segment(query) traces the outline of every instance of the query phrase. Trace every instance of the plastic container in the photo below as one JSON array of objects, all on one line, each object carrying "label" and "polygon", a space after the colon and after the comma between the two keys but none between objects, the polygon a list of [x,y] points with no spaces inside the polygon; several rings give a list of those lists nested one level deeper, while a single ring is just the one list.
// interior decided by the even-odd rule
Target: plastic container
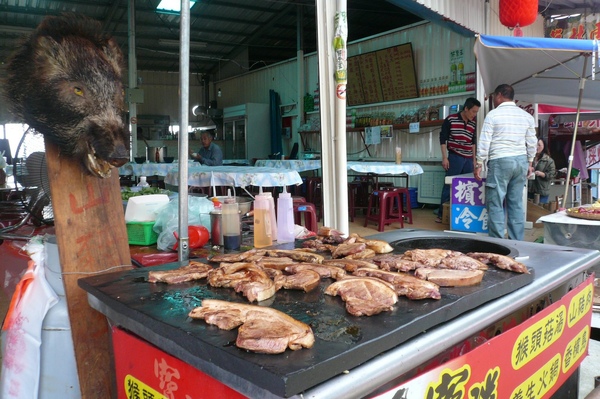
[{"label": "plastic container", "polygon": [[222,221],[223,241],[223,245],[226,250],[236,250],[240,248],[241,244],[241,230],[240,223],[241,223],[238,205],[233,197],[229,198],[226,198],[224,203],[222,205]]},{"label": "plastic container", "polygon": [[265,192],[260,194],[258,194],[267,198],[269,206],[269,210],[271,230],[271,236],[274,241],[277,237],[277,228],[276,213],[274,199],[271,192]]},{"label": "plastic container", "polygon": [[128,238],[128,243],[134,245],[152,245],[157,243],[158,235],[153,229],[155,222],[151,221],[152,222],[127,222],[126,226]]},{"label": "plastic container", "polygon": [[156,221],[158,212],[161,208],[169,203],[169,197],[165,194],[152,194],[150,195],[143,195],[129,198],[126,208],[124,217],[126,222],[143,222]]},{"label": "plastic container", "polygon": [[141,176],[140,179],[139,183],[136,185],[139,187],[145,188],[146,187],[150,187],[150,185],[147,181],[147,177],[145,176]]},{"label": "plastic container", "polygon": [[293,209],[293,201],[290,193],[284,192],[279,195],[277,202],[277,243],[295,242],[294,226],[295,228]]},{"label": "plastic container", "polygon": [[271,223],[269,199],[265,196],[260,194],[255,197],[254,206],[254,248],[260,248],[272,245],[272,240],[273,240]]},{"label": "plastic container", "polygon": [[222,218],[222,211],[220,207],[210,212],[211,226],[211,241],[212,245],[222,246],[223,244]]}]

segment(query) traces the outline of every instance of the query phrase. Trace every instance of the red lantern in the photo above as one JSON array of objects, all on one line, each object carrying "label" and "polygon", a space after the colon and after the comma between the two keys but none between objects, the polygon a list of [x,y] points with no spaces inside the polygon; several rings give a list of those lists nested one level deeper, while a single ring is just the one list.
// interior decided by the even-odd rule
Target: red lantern
[{"label": "red lantern", "polygon": [[538,8],[538,0],[500,0],[499,5],[499,18],[502,25],[513,28],[517,26],[524,27],[533,24],[537,18]]}]

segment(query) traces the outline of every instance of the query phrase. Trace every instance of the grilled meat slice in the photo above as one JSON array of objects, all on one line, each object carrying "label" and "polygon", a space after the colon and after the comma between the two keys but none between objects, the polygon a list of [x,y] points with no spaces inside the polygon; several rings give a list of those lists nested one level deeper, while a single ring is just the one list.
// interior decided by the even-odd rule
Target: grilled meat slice
[{"label": "grilled meat slice", "polygon": [[484,270],[470,269],[471,270],[452,269],[454,270],[424,267],[416,270],[415,272],[415,276],[420,279],[427,280],[443,287],[466,286],[476,285],[481,283],[484,274]]},{"label": "grilled meat slice", "polygon": [[324,257],[315,253],[305,252],[298,250],[267,250],[268,256],[275,257],[288,257],[296,261],[310,263],[320,263],[323,261]]},{"label": "grilled meat slice", "polygon": [[200,307],[195,308],[189,313],[189,317],[197,319],[204,319],[206,323],[215,325],[223,329],[230,330],[240,325],[235,345],[240,348],[260,353],[273,354],[283,353],[286,349],[297,350],[303,348],[311,348],[314,344],[314,334],[309,326],[277,310],[267,307],[256,306],[211,299],[204,299]]},{"label": "grilled meat slice", "polygon": [[265,255],[266,251],[257,249],[252,249],[247,251],[239,253],[225,254],[221,254],[215,255],[208,260],[214,262],[229,262],[231,263],[236,262],[249,261],[248,258],[252,256],[261,256]]},{"label": "grilled meat slice", "polygon": [[161,271],[150,271],[148,274],[148,282],[155,283],[161,282],[169,284],[174,284],[206,278],[209,272],[214,268],[207,264],[195,261],[190,261],[188,265],[173,270]]},{"label": "grilled meat slice", "polygon": [[264,268],[268,268],[282,270],[287,266],[296,262],[288,257],[282,257],[278,258],[266,256],[262,256],[259,261],[257,259],[256,264]]},{"label": "grilled meat slice", "polygon": [[396,270],[406,272],[414,270],[419,267],[425,266],[423,264],[404,258],[403,255],[386,254],[384,255],[379,255],[372,258],[371,261],[377,265],[383,270],[392,271]]},{"label": "grilled meat slice", "polygon": [[357,254],[364,251],[367,248],[365,243],[344,243],[340,244],[332,250],[332,258],[340,258],[345,257],[349,255]]},{"label": "grilled meat slice", "polygon": [[347,278],[337,281],[330,285],[325,290],[325,294],[333,296],[339,295],[345,301],[347,311],[354,316],[371,316],[386,311],[391,311],[398,298],[392,285],[379,279],[367,277],[356,277],[348,276]]},{"label": "grilled meat slice", "polygon": [[329,252],[336,248],[335,247],[334,245],[328,244],[323,243],[320,239],[310,239],[312,240],[307,240],[302,243],[303,250],[304,249],[314,249],[319,252]]},{"label": "grilled meat slice", "polygon": [[302,270],[312,270],[316,272],[323,278],[332,278],[338,280],[346,276],[345,270],[335,266],[321,264],[307,263],[295,263],[297,264],[290,265],[285,268],[285,271],[292,274],[297,273]]},{"label": "grilled meat slice", "polygon": [[334,266],[342,268],[347,272],[353,273],[355,271],[359,268],[370,268],[377,269],[378,267],[377,265],[371,262],[363,260],[357,259],[351,259],[344,258],[340,259],[326,259],[321,264]]},{"label": "grilled meat slice", "polygon": [[403,255],[404,258],[412,261],[417,262],[426,266],[433,267],[437,266],[443,259],[449,256],[456,256],[462,254],[461,252],[444,249],[413,249],[405,252]]},{"label": "grilled meat slice", "polygon": [[485,264],[474,258],[466,255],[461,254],[457,256],[449,256],[441,260],[441,262],[435,267],[442,269],[467,270],[487,270],[488,268]]},{"label": "grilled meat slice", "polygon": [[366,247],[363,251],[345,256],[344,258],[347,259],[367,259],[371,258],[375,256],[375,252],[371,249]]},{"label": "grilled meat slice", "polygon": [[366,239],[362,237],[355,233],[350,234],[350,236],[355,238],[356,242],[365,243],[368,249],[369,248],[376,252],[374,253],[381,254],[388,253],[393,251],[393,247],[387,242],[382,240]]},{"label": "grilled meat slice", "polygon": [[520,273],[531,274],[525,265],[507,256],[493,253],[471,252],[473,253],[467,253],[467,255],[484,263],[492,264],[498,268],[515,272]]},{"label": "grilled meat slice", "polygon": [[367,268],[361,268],[352,274],[358,276],[364,276],[378,278],[391,283],[394,287],[395,291],[398,296],[405,296],[412,300],[429,299],[441,299],[438,285],[433,282],[426,281],[408,274]]},{"label": "grilled meat slice", "polygon": [[274,278],[275,285],[277,290],[282,288],[287,289],[304,290],[302,291],[308,292],[316,288],[320,283],[321,277],[319,273],[310,269],[304,269],[290,275],[284,275],[281,273]]},{"label": "grilled meat slice", "polygon": [[336,245],[344,242],[343,233],[339,231],[325,226],[321,226],[318,230],[317,235],[321,241],[326,244],[331,244]]},{"label": "grilled meat slice", "polygon": [[208,273],[208,281],[211,286],[216,287],[227,287],[234,288],[236,292],[241,292],[250,302],[266,300],[274,295],[276,291],[274,283],[264,270],[253,263],[246,263],[241,262],[237,263],[222,263],[220,267],[213,270]]}]

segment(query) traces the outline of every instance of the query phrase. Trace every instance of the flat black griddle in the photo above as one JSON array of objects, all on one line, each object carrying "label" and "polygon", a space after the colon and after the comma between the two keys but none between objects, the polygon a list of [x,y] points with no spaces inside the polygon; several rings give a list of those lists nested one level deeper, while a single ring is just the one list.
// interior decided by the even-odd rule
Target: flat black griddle
[{"label": "flat black griddle", "polygon": [[[259,304],[277,309],[311,326],[316,338],[313,348],[287,352],[277,355],[254,354],[235,347],[237,332],[221,330],[202,321],[189,319],[187,314],[205,298],[211,298],[244,303],[249,303],[232,289],[208,287],[205,280],[177,285],[153,284],[146,281],[148,270],[164,270],[176,268],[179,264],[169,264],[151,268],[139,269],[80,279],[79,285],[110,309],[124,316],[124,320],[140,323],[153,331],[153,337],[146,338],[167,352],[176,355],[182,350],[186,351],[186,358],[191,365],[202,370],[201,366],[206,360],[278,396],[290,397],[357,366],[427,330],[478,306],[529,284],[533,279],[533,274],[519,274],[491,267],[485,274],[481,284],[473,287],[441,288],[442,299],[414,301],[401,297],[393,311],[369,317],[353,317],[346,312],[344,303],[340,298],[324,295],[323,290],[333,280],[323,280],[319,288],[311,292],[280,290],[274,297]],[[441,241],[433,240],[428,248],[442,248],[449,245],[456,249],[457,239],[445,239]],[[400,252],[412,248],[407,240],[390,243]],[[512,254],[513,250],[500,248],[503,254]],[[464,252],[484,250],[463,248]],[[489,242],[483,241],[491,253]],[[203,360],[194,365],[194,359]],[[459,238],[461,242],[470,240]]]}]

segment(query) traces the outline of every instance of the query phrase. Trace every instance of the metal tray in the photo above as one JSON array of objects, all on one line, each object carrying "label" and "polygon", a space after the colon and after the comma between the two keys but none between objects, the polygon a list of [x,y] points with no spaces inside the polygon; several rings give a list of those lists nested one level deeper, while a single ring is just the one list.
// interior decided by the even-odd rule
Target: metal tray
[{"label": "metal tray", "polygon": [[[238,332],[221,330],[202,321],[189,319],[186,315],[205,298],[212,298],[247,303],[243,297],[232,289],[208,287],[205,280],[177,285],[151,284],[146,281],[149,268],[145,268],[80,279],[79,285],[108,308],[122,316],[119,321],[125,329],[139,324],[153,332],[145,338],[165,351],[181,358],[201,370],[207,361],[279,396],[286,397],[299,393],[358,365],[444,322],[485,303],[529,284],[533,279],[533,274],[519,274],[494,268],[486,272],[481,285],[469,287],[441,288],[442,300],[412,301],[401,297],[393,311],[369,317],[354,317],[346,312],[344,303],[340,298],[324,295],[323,290],[333,280],[323,280],[319,288],[309,293],[281,289],[274,297],[260,303],[261,306],[270,306],[310,325],[315,333],[316,341],[313,348],[290,351],[277,355],[254,354],[237,348],[234,344]],[[155,270],[175,269],[179,264],[169,264],[151,268]]]}]

